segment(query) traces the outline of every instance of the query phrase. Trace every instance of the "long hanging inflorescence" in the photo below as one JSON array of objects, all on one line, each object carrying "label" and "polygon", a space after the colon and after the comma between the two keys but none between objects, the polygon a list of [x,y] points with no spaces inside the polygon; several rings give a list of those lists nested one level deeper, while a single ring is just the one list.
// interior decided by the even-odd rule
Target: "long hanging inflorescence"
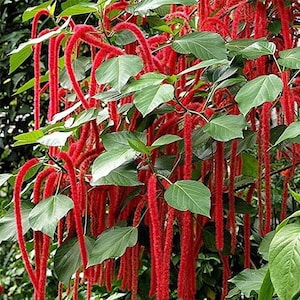
[{"label": "long hanging inflorescence", "polygon": [[[252,217],[250,213],[244,213],[243,241],[238,240],[242,213],[237,223],[237,201],[243,198],[250,207],[254,200],[258,201],[258,221],[259,233],[263,236],[273,229],[272,216],[273,207],[271,191],[272,181],[270,143],[270,130],[274,124],[287,125],[294,121],[295,98],[299,103],[298,87],[290,88],[291,71],[279,72],[277,65],[266,56],[247,60],[241,68],[247,81],[266,74],[275,69],[283,83],[283,93],[275,104],[268,102],[257,108],[252,108],[246,117],[251,130],[256,132],[258,170],[257,177],[242,189],[236,189],[237,179],[243,174],[247,160],[242,154],[244,145],[237,139],[227,142],[217,139],[206,149],[194,153],[194,143],[204,146],[205,132],[198,130],[219,114],[240,115],[235,99],[236,90],[229,84],[216,88],[216,79],[204,67],[185,73],[186,69],[199,64],[202,60],[175,48],[171,45],[175,35],[181,37],[195,31],[218,32],[226,41],[243,39],[270,37],[278,49],[290,49],[295,43],[290,24],[293,17],[293,2],[286,4],[280,0],[255,1],[219,0],[212,1],[204,0],[190,6],[172,4],[165,18],[169,31],[162,25],[148,32],[148,22],[155,22],[148,16],[132,16],[127,8],[130,3],[124,0],[107,5],[102,13],[98,26],[76,24],[70,19],[68,30],[49,36],[47,66],[48,82],[42,86],[41,78],[43,41],[34,45],[34,130],[40,129],[45,121],[51,125],[56,115],[75,105],[79,104],[72,112],[76,117],[79,113],[88,111],[95,114],[96,109],[100,112],[81,124],[68,139],[65,148],[51,145],[35,178],[32,197],[34,205],[59,192],[72,198],[74,207],[59,223],[54,239],[59,247],[75,236],[78,240],[81,265],[74,275],[68,288],[59,282],[59,300],[65,292],[77,299],[81,284],[87,284],[86,300],[92,298],[93,285],[105,286],[108,292],[112,290],[115,280],[120,281],[120,288],[131,292],[131,300],[139,299],[139,276],[143,258],[150,258],[150,285],[147,297],[159,300],[169,300],[171,289],[177,290],[177,297],[184,300],[196,299],[199,286],[196,269],[200,262],[199,254],[207,245],[207,235],[215,234],[209,245],[218,254],[223,267],[218,279],[222,288],[216,289],[217,299],[225,299],[227,292],[227,281],[231,275],[230,264],[231,255],[244,248],[244,268],[251,267],[251,254],[250,241]],[[152,73],[154,79],[158,72],[163,74],[162,84],[173,84],[175,98],[165,103],[161,111],[145,116],[135,107],[135,99],[131,92],[122,97],[118,93],[124,92],[113,90],[116,99],[103,100],[104,95],[109,91],[109,84],[97,84],[97,70],[105,61],[124,55],[139,55],[144,68],[135,76],[136,80],[146,73]],[[137,132],[137,138],[145,132],[147,146],[134,161],[140,186],[121,186],[103,183],[98,185],[91,182],[91,169],[96,158],[108,149],[104,135],[126,131],[124,135]],[[46,299],[47,269],[52,238],[38,231],[34,231],[33,236],[35,256],[32,263],[26,245],[22,222],[21,194],[27,172],[42,161],[35,158],[25,163],[16,177],[14,193],[14,210],[16,222],[17,237],[25,267],[34,288],[34,300]],[[147,228],[143,243],[140,236],[134,247],[129,247],[119,259],[109,259],[95,266],[88,266],[89,256],[87,236],[96,238],[108,229],[124,222],[136,228]],[[174,183],[182,180],[202,181],[211,191],[211,218],[175,209],[164,200],[164,192]],[[293,147],[288,154],[293,166],[284,175],[282,202],[280,220],[285,219],[287,212],[288,185],[295,171],[297,150]],[[58,28],[38,30],[38,25],[41,18],[50,14],[48,10],[42,9],[35,16],[32,23],[32,38],[42,38]],[[164,135],[176,135],[182,140],[178,143],[170,143],[161,147],[151,147],[153,142]],[[81,57],[90,59],[89,66],[83,73],[90,73],[83,80],[78,77],[76,64]],[[269,25],[280,18],[281,26],[278,36],[269,32]],[[162,157],[173,161],[171,169],[161,171]],[[47,111],[44,117],[41,105],[45,93],[49,98]],[[123,34],[132,38],[130,42],[120,47]],[[65,115],[60,119],[72,125],[73,120]],[[172,285],[173,270],[176,275],[176,285]],[[61,70],[62,56],[66,70]],[[272,119],[276,111],[277,121]],[[100,119],[107,113],[105,120]]]}]

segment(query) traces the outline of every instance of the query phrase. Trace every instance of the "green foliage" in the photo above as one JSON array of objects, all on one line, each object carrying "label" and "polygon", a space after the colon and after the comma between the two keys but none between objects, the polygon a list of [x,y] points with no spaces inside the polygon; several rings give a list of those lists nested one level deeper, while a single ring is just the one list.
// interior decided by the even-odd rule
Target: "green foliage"
[{"label": "green foliage", "polygon": [[[48,164],[62,172],[55,195],[41,201],[33,208],[23,201],[22,214],[25,238],[30,241],[33,232],[41,232],[51,237],[50,263],[54,262],[54,274],[65,286],[72,285],[75,273],[83,269],[78,239],[74,235],[81,221],[89,259],[88,266],[92,267],[112,259],[117,267],[126,249],[142,244],[140,272],[141,280],[138,284],[138,298],[148,293],[149,269],[149,242],[149,209],[145,203],[138,225],[133,225],[135,218],[132,200],[147,200],[148,174],[157,174],[157,206],[166,210],[167,204],[176,209],[171,260],[171,270],[178,270],[181,253],[177,241],[183,242],[180,213],[187,210],[193,213],[193,234],[203,228],[203,239],[198,257],[193,258],[197,264],[197,299],[219,299],[221,295],[221,263],[219,255],[231,256],[234,271],[242,269],[243,243],[243,215],[249,214],[252,227],[251,243],[256,270],[243,270],[228,281],[236,287],[230,291],[227,298],[234,299],[242,295],[248,298],[272,299],[274,292],[282,300],[296,298],[300,290],[297,282],[299,265],[298,244],[299,236],[298,211],[291,215],[263,239],[257,231],[258,211],[256,200],[264,201],[265,193],[255,194],[253,204],[245,201],[249,186],[265,176],[256,144],[257,133],[253,131],[261,116],[254,116],[254,124],[249,121],[249,113],[253,108],[259,114],[261,106],[268,102],[278,105],[284,84],[277,73],[255,77],[250,81],[244,71],[245,62],[265,56],[278,68],[296,70],[300,68],[298,48],[280,51],[278,61],[275,56],[277,45],[265,39],[238,39],[233,41],[213,32],[197,30],[197,15],[188,20],[175,17],[169,21],[170,5],[195,5],[195,0],[171,1],[142,1],[130,4],[126,9],[127,13],[137,14],[136,23],[146,38],[156,37],[163,32],[168,35],[168,40],[151,52],[172,47],[178,57],[184,59],[186,66],[174,74],[145,71],[145,59],[138,49],[136,55],[126,54],[126,48],[143,42],[128,30],[115,33],[105,23],[107,17],[116,22],[126,13],[115,8],[107,16],[104,9],[115,1],[93,3],[68,0],[62,4],[57,15],[56,4],[49,1],[27,10],[23,15],[23,21],[31,20],[40,9],[46,8],[50,14],[41,27],[50,21],[52,30],[40,37],[22,41],[11,34],[0,39],[13,42],[5,52],[10,54],[10,68],[6,68],[6,82],[10,82],[13,92],[1,92],[1,98],[11,97],[1,111],[7,120],[0,144],[2,158],[10,157],[10,162],[14,161],[12,152],[18,153],[17,165],[31,156],[41,157],[39,169],[27,175],[22,193],[28,201],[38,171],[48,169]],[[73,84],[65,67],[63,57],[67,53],[59,53],[58,84],[65,94],[60,100],[58,113],[47,121],[47,114],[48,90],[41,97],[41,126],[35,131],[32,125],[32,89],[34,82],[28,60],[36,43],[46,44],[55,37],[65,33],[61,51],[64,51],[67,39],[73,34],[69,17],[63,24],[55,15],[71,17],[88,23],[97,20],[99,36],[112,47],[118,46],[124,54],[112,58],[109,54],[96,70],[97,95],[86,93],[92,83],[91,67],[95,53],[84,44],[71,54],[76,80],[87,101],[98,100],[95,108],[84,107],[73,92]],[[224,174],[223,207],[225,229],[223,233],[226,246],[221,252],[216,245],[217,220],[215,215],[215,161],[216,141],[224,142]],[[14,177],[16,166],[4,166],[0,179],[0,186],[9,200],[3,201],[0,223],[0,241],[15,240],[15,225],[13,211],[7,209],[10,199],[7,195]],[[287,162],[283,160],[275,163],[275,152],[284,148],[287,143],[299,143],[298,121],[285,128],[276,128],[270,132],[273,147],[269,148],[274,177],[279,178],[280,170]],[[61,161],[51,155],[64,150],[71,155],[79,195],[83,198],[81,214],[76,217],[74,233],[68,227],[73,221],[74,206],[70,187],[72,183]],[[185,164],[184,144],[188,138],[184,136],[183,115],[188,112],[197,122],[192,131],[192,175],[190,180],[178,180]],[[90,194],[99,189],[105,190],[104,205],[104,231],[94,241],[93,222],[101,222],[92,214],[95,208],[90,205]],[[24,116],[25,122],[12,131],[18,150],[11,150],[12,139],[9,133],[18,116]],[[120,282],[114,281],[109,299],[118,299],[129,295],[119,292]],[[237,142],[238,171],[231,170],[233,140]],[[170,274],[170,299],[178,299],[175,274]],[[58,247],[56,231],[59,221],[63,229],[68,228],[62,237],[63,243]],[[45,83],[50,79],[46,64],[42,64],[41,82]],[[237,234],[236,253],[230,249],[233,232]],[[125,214],[128,226],[121,228],[118,216]],[[171,118],[171,113],[178,118],[167,128],[163,128]],[[273,203],[275,222],[279,219],[274,196]],[[119,187],[117,201],[112,199],[115,186]],[[85,141],[80,140],[86,127],[89,131]],[[290,193],[297,201],[300,195],[290,188]],[[96,297],[109,297],[107,292],[100,291]],[[164,218],[160,223],[162,231],[169,218]],[[42,50],[41,62],[47,62],[46,54]],[[237,173],[232,183],[230,176],[232,172]],[[99,287],[93,287],[92,293],[97,294]],[[239,108],[235,111],[230,109],[237,103]],[[235,209],[233,217],[228,211]],[[192,101],[186,101],[192,93]],[[68,300],[73,295],[65,295]]]},{"label": "green foliage", "polygon": [[176,182],[169,187],[166,191],[164,195],[165,199],[169,205],[179,210],[184,211],[188,210],[188,211],[209,217],[210,217],[210,198],[211,194],[209,190],[203,183],[195,181],[189,180],[182,180]]},{"label": "green foliage", "polygon": [[52,196],[41,201],[32,209],[29,215],[29,221],[31,228],[37,231],[40,231],[44,233],[53,238],[54,233],[55,233],[58,221],[67,214],[69,210],[70,210],[74,207],[72,199],[62,194],[57,194],[59,195]]},{"label": "green foliage", "polygon": [[116,227],[109,228],[98,237],[94,245],[89,257],[89,266],[96,265],[110,258],[117,258],[121,256],[125,253],[127,247],[133,247],[137,242],[138,235],[138,231],[136,227],[120,227],[114,226]]}]

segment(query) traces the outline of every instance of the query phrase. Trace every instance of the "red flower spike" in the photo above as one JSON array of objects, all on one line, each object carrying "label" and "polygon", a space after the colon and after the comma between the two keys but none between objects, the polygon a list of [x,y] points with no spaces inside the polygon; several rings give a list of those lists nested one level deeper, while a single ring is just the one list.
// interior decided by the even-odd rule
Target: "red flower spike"
[{"label": "red flower spike", "polygon": [[[250,214],[245,214],[244,217],[244,268],[250,268],[250,263],[251,259],[250,258],[251,254],[250,243],[250,239],[251,223]],[[247,193],[245,201],[250,204],[256,187],[255,184],[252,184],[249,189]]]},{"label": "red flower spike", "polygon": [[144,35],[138,26],[132,23],[126,22],[125,22],[117,24],[114,28],[114,31],[128,30],[132,32],[136,37],[140,44],[142,48],[142,53],[143,51],[145,62],[144,60],[145,67],[145,71],[148,72],[153,72],[155,69],[155,65],[153,59],[148,42],[145,37]]},{"label": "red flower spike", "polygon": [[215,213],[216,235],[216,246],[218,250],[222,250],[224,246],[224,239],[223,232],[224,228],[223,219],[224,218],[223,211],[223,186],[224,164],[224,143],[222,142],[217,142],[216,144],[215,161],[215,170],[214,168],[215,176]]},{"label": "red flower spike", "polygon": [[24,178],[27,172],[33,167],[39,163],[39,161],[37,158],[33,158],[25,163],[21,168],[18,173],[15,182],[14,190],[13,194],[14,204],[14,212],[15,216],[16,228],[17,238],[25,268],[34,287],[35,291],[39,290],[38,289],[38,283],[36,275],[30,262],[28,254],[26,250],[26,246],[23,231],[22,219],[21,208],[21,191]]},{"label": "red flower spike", "polygon": [[[152,240],[151,246],[153,247],[153,255],[154,265],[152,265],[152,268],[155,269],[156,279],[156,293],[157,297],[160,293],[161,287],[161,280],[160,263],[162,260],[161,237],[161,233],[159,217],[158,208],[157,206],[156,187],[157,180],[155,174],[152,174],[148,182],[148,203],[149,211],[151,222],[150,229],[150,233]],[[156,299],[160,300],[160,298]]]},{"label": "red flower spike", "polygon": [[58,158],[62,159],[65,163],[65,167],[68,173],[69,181],[70,179],[71,191],[71,196],[73,200],[74,204],[74,210],[73,208],[76,229],[78,238],[79,245],[81,256],[83,267],[85,268],[87,264],[87,253],[83,231],[81,220],[81,212],[80,208],[81,208],[80,200],[78,196],[77,183],[75,171],[72,161],[71,157],[65,152],[61,152],[58,154]]}]

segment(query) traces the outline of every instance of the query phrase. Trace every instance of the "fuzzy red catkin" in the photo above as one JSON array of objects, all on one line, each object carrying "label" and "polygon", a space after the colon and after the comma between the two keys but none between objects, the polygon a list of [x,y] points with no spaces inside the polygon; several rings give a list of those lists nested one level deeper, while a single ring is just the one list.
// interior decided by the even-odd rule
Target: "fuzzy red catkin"
[{"label": "fuzzy red catkin", "polygon": [[[150,224],[150,233],[152,237],[152,241],[151,245],[153,248],[153,258],[154,264],[150,267],[155,269],[156,279],[156,294],[159,295],[161,287],[161,282],[160,263],[162,260],[161,237],[159,217],[156,194],[156,186],[157,182],[156,175],[152,174],[148,182],[148,204],[151,223]],[[157,300],[161,300],[158,297]]]},{"label": "fuzzy red catkin", "polygon": [[25,163],[21,168],[18,173],[16,177],[14,189],[13,193],[14,205],[14,213],[15,217],[16,227],[17,238],[25,268],[29,276],[29,278],[33,285],[35,290],[38,291],[38,282],[35,273],[29,260],[29,257],[27,252],[26,247],[25,241],[23,233],[22,217],[21,208],[21,193],[23,181],[26,174],[30,169],[39,163],[39,161],[37,158],[33,158]]},{"label": "fuzzy red catkin", "polygon": [[[34,101],[33,99],[34,105],[34,128],[35,130],[39,129],[40,125],[40,97],[41,93],[40,88],[40,63],[41,47],[42,47],[41,43],[37,43],[34,47],[34,97]],[[39,38],[50,31],[49,29],[45,29],[39,34]]]},{"label": "fuzzy red catkin", "polygon": [[223,232],[224,228],[223,219],[224,218],[223,211],[223,184],[224,160],[223,162],[224,156],[224,143],[222,142],[216,142],[215,163],[215,215],[216,237],[216,246],[218,250],[222,250],[224,246],[224,239]]},{"label": "fuzzy red catkin", "polygon": [[73,201],[74,205],[74,210],[73,208],[74,213],[75,223],[78,239],[81,256],[83,267],[85,268],[87,264],[87,253],[84,236],[81,219],[81,205],[80,200],[78,196],[77,183],[75,171],[72,161],[71,157],[65,152],[61,152],[58,154],[58,158],[62,159],[65,163],[65,167],[68,173],[68,176],[70,180],[71,190],[71,197]]},{"label": "fuzzy red catkin", "polygon": [[229,260],[229,256],[225,255],[220,255],[223,266],[222,284],[222,291],[221,300],[224,300],[226,297],[228,293],[228,280],[230,276],[230,269]]},{"label": "fuzzy red catkin", "polygon": [[39,19],[40,21],[41,16],[49,16],[49,11],[46,9],[42,9],[38,11],[35,15],[32,21],[31,34],[31,39],[36,38],[37,34],[37,30]]},{"label": "fuzzy red catkin", "polygon": [[171,255],[172,251],[173,235],[173,225],[175,218],[175,211],[173,207],[168,206],[167,222],[166,229],[165,242],[163,252],[162,271],[162,285],[161,283],[162,290],[161,294],[162,296],[162,300],[168,300],[169,298],[169,281],[170,271]]},{"label": "fuzzy red catkin", "polygon": [[136,37],[140,44],[142,48],[142,52],[144,53],[145,72],[153,72],[155,69],[155,65],[153,59],[148,42],[145,37],[144,35],[138,26],[132,23],[127,22],[123,22],[116,25],[113,30],[115,31],[128,30],[132,32]]},{"label": "fuzzy red catkin", "polygon": [[287,208],[287,204],[289,192],[288,187],[290,181],[294,173],[295,166],[292,167],[292,168],[288,170],[287,174],[285,174],[284,179],[282,194],[282,198],[280,214],[280,221],[282,221],[286,218]]},{"label": "fuzzy red catkin", "polygon": [[80,100],[85,108],[89,108],[89,104],[86,99],[76,78],[75,73],[72,62],[72,56],[73,50],[76,44],[84,34],[88,31],[92,31],[93,29],[94,28],[88,25],[77,25],[75,28],[75,32],[73,36],[68,40],[67,45],[65,51],[65,64],[68,75],[73,87],[74,91],[75,91],[77,96]]},{"label": "fuzzy red catkin", "polygon": [[[245,214],[244,217],[244,268],[250,268],[250,258],[251,252],[250,245],[250,238],[251,222],[251,218],[250,214]],[[255,190],[256,186],[255,184],[252,184],[249,189],[247,193],[245,201],[250,204]]]},{"label": "fuzzy red catkin", "polygon": [[231,253],[234,253],[236,244],[236,230],[235,209],[235,197],[234,193],[235,185],[235,181],[237,162],[236,163],[237,155],[237,150],[238,144],[237,140],[233,140],[231,146],[230,165],[229,186],[228,193],[229,201],[228,222],[228,226],[230,230],[231,234]]},{"label": "fuzzy red catkin", "polygon": [[264,164],[265,170],[264,175],[265,187],[264,185],[265,195],[265,218],[264,235],[271,231],[272,206],[271,189],[271,168],[270,153],[269,148],[270,142],[270,109],[272,105],[271,103],[264,103],[262,110],[262,124],[263,146],[264,160]]}]

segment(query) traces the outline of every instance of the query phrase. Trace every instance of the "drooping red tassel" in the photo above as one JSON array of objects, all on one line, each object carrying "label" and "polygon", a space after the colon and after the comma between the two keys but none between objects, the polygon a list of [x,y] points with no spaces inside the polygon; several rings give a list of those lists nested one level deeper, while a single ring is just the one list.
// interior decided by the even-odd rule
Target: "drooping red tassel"
[{"label": "drooping red tassel", "polygon": [[169,298],[169,284],[170,270],[171,258],[173,239],[173,225],[175,218],[175,211],[173,207],[168,206],[167,222],[166,229],[165,240],[163,252],[163,259],[161,271],[162,273],[162,282],[161,286],[162,288],[161,295],[161,299],[164,300],[168,300]]},{"label": "drooping red tassel", "polygon": [[[245,214],[244,217],[244,229],[243,227],[244,233],[244,268],[250,268],[250,264],[251,248],[250,250],[251,245],[250,240],[251,222],[251,218],[250,214]],[[249,189],[247,193],[245,201],[250,204],[256,187],[255,184],[252,184]]]},{"label": "drooping red tassel", "polygon": [[25,163],[21,168],[18,173],[16,178],[15,183],[13,194],[14,204],[14,212],[15,216],[16,228],[17,238],[25,268],[28,274],[29,278],[33,285],[35,290],[38,291],[38,283],[37,278],[29,259],[28,253],[27,253],[25,240],[23,234],[22,215],[21,210],[22,212],[21,205],[21,193],[23,181],[26,174],[30,169],[39,163],[39,161],[37,158],[33,158]]},{"label": "drooping red tassel", "polygon": [[224,146],[223,142],[216,142],[215,163],[215,170],[214,168],[215,176],[215,214],[214,212],[216,231],[216,246],[218,250],[222,250],[224,246],[224,238],[223,234],[224,228],[223,217],[224,219],[223,210],[223,181],[224,163],[223,158],[224,160]]},{"label": "drooping red tassel", "polygon": [[264,176],[265,186],[264,184],[265,196],[265,216],[264,235],[271,231],[272,206],[271,189],[271,165],[269,148],[270,144],[270,111],[271,103],[264,103],[262,110],[262,119],[261,121],[263,140],[264,166],[265,167]]},{"label": "drooping red tassel", "polygon": [[233,140],[231,146],[230,164],[229,185],[228,193],[229,201],[228,222],[228,227],[231,233],[231,253],[234,253],[236,245],[236,229],[235,210],[235,194],[234,196],[235,183],[236,171],[237,163],[236,158],[237,160],[237,148],[238,144],[237,140]]},{"label": "drooping red tassel", "polygon": [[77,182],[74,165],[73,164],[71,157],[65,152],[61,152],[58,154],[58,158],[62,159],[65,163],[65,167],[68,172],[68,176],[70,180],[71,190],[71,197],[74,203],[74,210],[73,208],[74,213],[75,223],[77,234],[79,245],[81,256],[83,267],[85,268],[87,264],[87,253],[82,225],[81,218],[81,205],[79,197],[78,198]]},{"label": "drooping red tassel", "polygon": [[230,277],[231,272],[230,269],[229,260],[229,256],[225,255],[220,255],[222,261],[223,267],[222,284],[222,291],[221,300],[224,300],[226,297],[228,293],[228,280]]},{"label": "drooping red tassel", "polygon": [[150,49],[148,42],[145,37],[144,35],[138,26],[132,23],[127,22],[123,22],[118,24],[114,27],[114,31],[127,30],[131,31],[136,37],[140,44],[142,48],[142,52],[144,60],[145,67],[145,71],[148,72],[152,72],[155,70],[155,66]]},{"label": "drooping red tassel", "polygon": [[151,246],[153,249],[153,255],[152,259],[153,263],[151,266],[155,271],[156,283],[156,294],[159,295],[161,287],[161,279],[160,264],[162,260],[161,236],[159,216],[157,204],[156,190],[156,186],[157,180],[155,174],[152,174],[148,182],[148,203],[150,218],[150,233],[152,240]]}]

